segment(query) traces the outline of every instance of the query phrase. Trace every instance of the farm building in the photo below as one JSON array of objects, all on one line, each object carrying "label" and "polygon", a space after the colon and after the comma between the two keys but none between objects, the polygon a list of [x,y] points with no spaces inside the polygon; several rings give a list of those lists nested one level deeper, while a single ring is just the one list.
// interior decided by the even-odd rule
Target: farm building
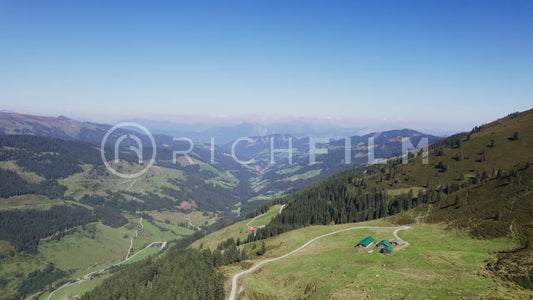
[{"label": "farm building", "polygon": [[389,242],[391,243],[389,244],[394,245],[403,245],[405,242],[402,240],[393,240]]},{"label": "farm building", "polygon": [[246,229],[246,233],[253,232],[257,230],[258,228],[258,226],[254,226],[252,227],[248,226]]},{"label": "farm building", "polygon": [[380,242],[376,244],[376,247],[383,248],[387,246],[389,246],[389,241],[387,240],[381,240]]},{"label": "farm building", "polygon": [[385,254],[389,254],[392,253],[393,249],[391,246],[385,246],[382,250],[381,248],[381,253]]},{"label": "farm building", "polygon": [[364,238],[363,240],[359,242],[356,246],[361,247],[367,247],[375,240],[374,238],[369,236],[369,237]]}]

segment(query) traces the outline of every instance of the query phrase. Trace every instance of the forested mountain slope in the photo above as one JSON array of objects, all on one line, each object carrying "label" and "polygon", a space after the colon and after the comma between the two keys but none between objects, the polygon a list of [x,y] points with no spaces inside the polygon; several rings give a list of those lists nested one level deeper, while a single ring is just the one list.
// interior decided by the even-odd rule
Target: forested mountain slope
[{"label": "forested mountain slope", "polygon": [[[281,214],[273,219],[270,224],[249,237],[249,241],[267,238],[300,227],[319,224],[323,225],[362,221],[395,215],[398,223],[427,222],[443,222],[449,226],[466,229],[475,237],[486,238],[509,236],[519,241],[523,250],[527,255],[516,255],[520,258],[531,257],[533,234],[533,195],[531,191],[533,183],[533,110],[520,113],[514,113],[491,123],[475,128],[470,132],[451,137],[430,147],[428,163],[424,165],[422,152],[409,156],[408,164],[402,164],[401,159],[394,159],[385,164],[360,168],[339,173],[289,196],[273,201],[268,204],[282,203],[286,205]],[[528,287],[532,287],[530,277],[533,273],[522,270],[516,281]],[[258,214],[267,209],[267,205],[253,214]]]}]

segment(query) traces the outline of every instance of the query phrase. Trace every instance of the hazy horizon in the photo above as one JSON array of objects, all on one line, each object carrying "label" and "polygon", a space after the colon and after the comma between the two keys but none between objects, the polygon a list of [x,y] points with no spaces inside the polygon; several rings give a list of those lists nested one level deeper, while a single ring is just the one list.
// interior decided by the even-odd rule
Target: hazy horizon
[{"label": "hazy horizon", "polygon": [[[153,133],[163,133],[158,126],[153,124],[159,124],[170,127],[173,125],[197,126],[197,130],[203,130],[215,128],[232,127],[246,124],[259,125],[267,127],[278,125],[308,125],[318,128],[323,128],[325,132],[327,129],[356,130],[352,135],[356,135],[389,130],[406,129],[410,129],[419,131],[423,133],[440,136],[449,135],[461,132],[470,131],[473,127],[488,123],[495,120],[488,120],[482,123],[467,122],[461,123],[427,122],[415,120],[358,120],[328,117],[286,116],[271,118],[256,115],[248,116],[212,116],[170,115],[128,115],[84,117],[83,115],[70,114],[66,113],[50,114],[37,113],[30,111],[18,111],[0,108],[0,112],[12,113],[48,117],[65,117],[77,121],[112,125],[126,121],[133,121],[141,124],[154,131]],[[176,129],[182,129],[177,126]],[[502,115],[497,118],[505,116]]]}]

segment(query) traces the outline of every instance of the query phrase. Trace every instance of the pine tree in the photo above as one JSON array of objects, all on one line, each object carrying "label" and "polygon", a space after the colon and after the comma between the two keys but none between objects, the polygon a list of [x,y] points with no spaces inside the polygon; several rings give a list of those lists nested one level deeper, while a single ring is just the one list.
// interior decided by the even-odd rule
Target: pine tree
[{"label": "pine tree", "polygon": [[263,240],[261,247],[261,248],[257,253],[258,256],[261,256],[265,254],[266,252],[266,246],[264,241]]}]

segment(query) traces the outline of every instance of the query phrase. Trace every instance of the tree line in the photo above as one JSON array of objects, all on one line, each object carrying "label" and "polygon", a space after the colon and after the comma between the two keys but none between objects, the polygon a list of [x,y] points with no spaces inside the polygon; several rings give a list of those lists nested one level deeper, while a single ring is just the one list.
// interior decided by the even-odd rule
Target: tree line
[{"label": "tree line", "polygon": [[366,221],[391,216],[425,203],[438,203],[447,195],[456,191],[461,187],[454,183],[443,186],[437,189],[429,188],[415,195],[412,191],[393,196],[388,194],[385,189],[367,188],[366,175],[370,175],[380,171],[378,166],[346,171],[316,183],[298,192],[288,195],[283,198],[275,200],[258,208],[254,213],[250,213],[248,217],[257,215],[268,211],[268,207],[275,204],[286,204],[281,214],[274,217],[266,227],[258,229],[255,233],[249,235],[246,242],[256,241],[306,226],[349,223]]}]

